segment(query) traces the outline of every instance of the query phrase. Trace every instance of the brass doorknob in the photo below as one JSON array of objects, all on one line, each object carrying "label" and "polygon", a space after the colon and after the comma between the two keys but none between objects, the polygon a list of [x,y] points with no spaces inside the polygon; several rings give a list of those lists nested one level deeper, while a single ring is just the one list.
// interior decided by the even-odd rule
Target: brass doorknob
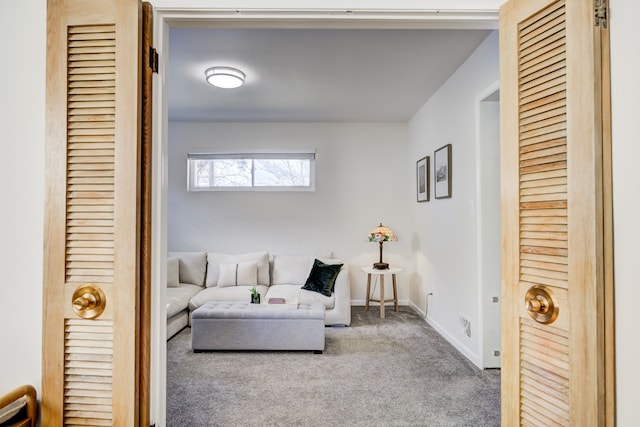
[{"label": "brass doorknob", "polygon": [[98,285],[92,284],[86,284],[77,288],[73,294],[72,299],[72,305],[76,314],[81,317],[87,319],[94,319],[100,316],[104,311],[106,304],[106,298],[104,293]]},{"label": "brass doorknob", "polygon": [[544,313],[548,312],[549,306],[549,302],[544,296],[538,295],[531,299],[527,300],[527,309],[529,312]]},{"label": "brass doorknob", "polygon": [[527,292],[525,296],[525,307],[531,317],[539,323],[548,324],[556,320],[559,313],[559,307],[550,288],[543,286],[532,286]]}]

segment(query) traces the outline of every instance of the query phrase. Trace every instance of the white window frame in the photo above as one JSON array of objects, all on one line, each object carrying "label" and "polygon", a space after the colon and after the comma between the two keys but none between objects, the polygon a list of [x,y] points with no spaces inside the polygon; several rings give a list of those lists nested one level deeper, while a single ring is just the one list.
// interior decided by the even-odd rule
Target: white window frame
[{"label": "white window frame", "polygon": [[[214,191],[305,191],[315,191],[316,171],[315,166],[316,154],[316,150],[254,150],[248,151],[231,150],[227,151],[193,152],[187,153],[187,190],[191,192]],[[310,182],[308,186],[254,186],[254,171],[252,167],[251,185],[247,186],[195,186],[196,177],[195,172],[194,161],[209,159],[247,159],[251,160],[260,159],[293,159],[310,160],[309,170]]]}]

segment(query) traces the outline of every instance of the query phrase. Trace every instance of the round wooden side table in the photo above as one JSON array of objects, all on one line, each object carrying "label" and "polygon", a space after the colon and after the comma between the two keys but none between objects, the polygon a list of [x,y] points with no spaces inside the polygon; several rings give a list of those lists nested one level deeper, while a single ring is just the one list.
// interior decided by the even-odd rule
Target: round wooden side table
[{"label": "round wooden side table", "polygon": [[[398,304],[396,280],[396,274],[403,269],[396,267],[391,267],[387,269],[375,269],[371,267],[362,267],[361,270],[367,274],[367,288],[366,295],[365,310],[368,311],[370,301],[377,302],[380,304],[380,316],[383,320],[385,317],[385,302],[394,302],[394,310],[398,312]],[[380,294],[379,299],[370,298],[370,288],[372,275],[378,275],[380,279]],[[384,292],[384,279],[386,275],[392,275],[393,293],[393,299],[385,299]]]}]

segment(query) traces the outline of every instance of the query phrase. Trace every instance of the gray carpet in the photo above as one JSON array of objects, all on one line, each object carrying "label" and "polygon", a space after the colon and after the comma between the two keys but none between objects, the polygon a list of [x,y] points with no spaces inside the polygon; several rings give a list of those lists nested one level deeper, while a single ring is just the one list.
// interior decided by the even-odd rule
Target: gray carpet
[{"label": "gray carpet", "polygon": [[185,329],[168,342],[167,363],[167,426],[492,426],[500,426],[500,370],[481,371],[460,354],[411,309],[402,306],[399,313],[388,310],[386,320],[380,319],[377,306],[367,313],[363,307],[353,307],[352,326],[344,328],[326,328],[326,348],[324,354],[308,352],[217,352],[193,353],[190,348],[190,328]]}]

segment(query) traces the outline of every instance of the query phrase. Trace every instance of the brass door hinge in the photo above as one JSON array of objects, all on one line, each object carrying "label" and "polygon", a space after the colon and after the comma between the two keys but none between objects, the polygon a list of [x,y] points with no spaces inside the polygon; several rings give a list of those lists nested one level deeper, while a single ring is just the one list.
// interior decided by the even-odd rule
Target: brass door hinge
[{"label": "brass door hinge", "polygon": [[599,27],[601,22],[604,29],[608,28],[608,10],[606,0],[595,0],[595,27]]},{"label": "brass door hinge", "polygon": [[158,65],[159,57],[156,49],[150,46],[149,51],[149,66],[152,70],[153,73],[158,73]]}]

